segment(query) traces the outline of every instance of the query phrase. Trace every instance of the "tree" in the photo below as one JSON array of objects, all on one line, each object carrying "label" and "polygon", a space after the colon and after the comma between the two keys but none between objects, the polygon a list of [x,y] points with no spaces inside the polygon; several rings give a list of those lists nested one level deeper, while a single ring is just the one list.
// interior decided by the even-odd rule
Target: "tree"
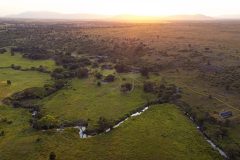
[{"label": "tree", "polygon": [[53,152],[51,152],[49,156],[49,160],[56,160],[56,154]]},{"label": "tree", "polygon": [[55,88],[59,90],[60,89],[64,87],[66,83],[66,81],[62,80],[56,80],[54,86]]},{"label": "tree", "polygon": [[145,67],[144,67],[140,69],[140,72],[142,76],[147,77],[149,76],[149,69]]},{"label": "tree", "polygon": [[155,86],[156,85],[152,82],[147,81],[149,82],[144,82],[144,87],[143,85],[144,91],[145,92],[154,92]]},{"label": "tree", "polygon": [[0,136],[4,136],[5,134],[5,132],[4,131],[0,131]]},{"label": "tree", "polygon": [[105,118],[103,117],[99,117],[99,119],[97,123],[98,123],[99,130],[102,131],[103,131],[111,127],[111,125],[109,121]]},{"label": "tree", "polygon": [[11,56],[14,56],[15,54],[11,49]]},{"label": "tree", "polygon": [[7,52],[7,50],[3,48],[0,49],[0,54],[2,54],[6,52]]},{"label": "tree", "polygon": [[15,70],[20,70],[21,68],[21,66],[18,66],[13,64],[12,63],[11,68]]},{"label": "tree", "polygon": [[49,129],[59,126],[59,120],[58,120],[54,117],[50,115],[47,115],[41,118],[41,119],[36,122],[36,124],[34,124],[34,128],[43,129]]},{"label": "tree", "polygon": [[79,68],[81,69],[78,69],[77,73],[76,73],[78,78],[84,78],[88,77],[88,69],[84,68]]},{"label": "tree", "polygon": [[7,80],[7,85],[11,85],[12,82],[9,80]]},{"label": "tree", "polygon": [[97,86],[101,87],[99,86],[101,86],[101,82],[97,82]]},{"label": "tree", "polygon": [[115,76],[111,74],[107,76],[106,76],[104,80],[106,82],[113,82],[115,80]]},{"label": "tree", "polygon": [[123,64],[117,64],[115,67],[115,68],[118,73],[122,73],[127,72],[130,70],[128,66]]},{"label": "tree", "polygon": [[133,86],[131,83],[125,83],[121,85],[121,91],[124,92],[128,92],[132,90]]},{"label": "tree", "polygon": [[102,74],[98,72],[98,73],[95,74],[95,77],[98,79],[102,79],[103,75]]}]

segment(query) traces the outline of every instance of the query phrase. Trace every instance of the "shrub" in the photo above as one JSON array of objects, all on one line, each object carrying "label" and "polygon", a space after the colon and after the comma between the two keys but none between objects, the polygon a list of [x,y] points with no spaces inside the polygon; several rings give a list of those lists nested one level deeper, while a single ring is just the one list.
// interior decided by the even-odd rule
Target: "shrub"
[{"label": "shrub", "polygon": [[0,131],[0,136],[4,136],[5,134],[5,132],[4,131]]},{"label": "shrub", "polygon": [[78,78],[84,78],[88,77],[88,69],[84,68],[81,68],[77,70],[76,74]]},{"label": "shrub", "polygon": [[147,77],[149,76],[149,69],[145,67],[144,67],[140,69],[140,72],[142,76]]},{"label": "shrub", "polygon": [[94,68],[98,68],[99,67],[98,63],[93,63],[92,66]]},{"label": "shrub", "polygon": [[63,79],[64,77],[64,73],[63,75],[64,69],[62,68],[57,68],[52,72],[51,76],[56,79]]},{"label": "shrub", "polygon": [[21,68],[21,66],[18,66],[13,64],[12,63],[11,68],[15,70],[20,70]]},{"label": "shrub", "polygon": [[50,58],[50,57],[51,56],[46,53],[41,53],[31,52],[33,53],[24,54],[23,57],[26,58],[36,60],[44,60]]},{"label": "shrub", "polygon": [[14,100],[21,100],[30,99],[34,99],[41,98],[45,96],[45,90],[44,88],[36,87],[32,87],[34,88],[29,88],[14,94],[13,96],[12,94],[11,98]]},{"label": "shrub", "polygon": [[143,85],[144,92],[148,92],[148,93],[156,91],[155,90],[155,83],[153,82],[147,81],[149,82],[144,82],[144,87]]},{"label": "shrub", "polygon": [[124,92],[128,92],[132,90],[133,86],[131,83],[125,83],[121,85],[121,91]]},{"label": "shrub", "polygon": [[116,71],[119,73],[124,73],[129,72],[130,68],[126,65],[124,64],[117,64],[115,67]]},{"label": "shrub", "polygon": [[2,54],[6,52],[7,52],[7,50],[3,48],[0,49],[0,54]]},{"label": "shrub", "polygon": [[7,85],[11,85],[12,82],[9,80],[7,80]]},{"label": "shrub", "polygon": [[102,132],[109,128],[111,128],[111,124],[106,118],[102,117],[100,117],[97,123],[98,123],[98,128],[100,132]]},{"label": "shrub", "polygon": [[60,123],[59,120],[58,120],[54,117],[55,116],[47,115],[41,118],[41,119],[36,121],[35,123],[34,121],[33,128],[40,129],[49,129],[53,128],[58,127]]},{"label": "shrub", "polygon": [[95,74],[95,77],[98,79],[102,79],[103,75],[102,74],[98,72],[98,73]]},{"label": "shrub", "polygon": [[97,82],[97,86],[101,87],[99,86],[101,86],[101,82]]},{"label": "shrub", "polygon": [[106,82],[113,82],[115,80],[115,76],[111,74],[107,76],[106,76],[104,80]]},{"label": "shrub", "polygon": [[56,160],[56,156],[55,152],[51,152],[49,155],[49,160]]},{"label": "shrub", "polygon": [[62,80],[56,80],[54,86],[57,90],[58,90],[64,87],[66,83],[66,81]]}]

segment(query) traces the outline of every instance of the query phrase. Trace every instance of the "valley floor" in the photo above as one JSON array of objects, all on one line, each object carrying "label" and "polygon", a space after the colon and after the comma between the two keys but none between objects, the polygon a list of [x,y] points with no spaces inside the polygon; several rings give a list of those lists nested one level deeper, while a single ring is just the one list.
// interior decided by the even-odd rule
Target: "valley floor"
[{"label": "valley floor", "polygon": [[55,130],[42,132],[42,131],[36,132],[29,128],[27,120],[30,115],[22,112],[27,112],[20,109],[14,109],[7,107],[1,107],[0,110],[1,115],[5,114],[8,119],[14,122],[10,125],[2,125],[0,126],[6,130],[6,136],[0,141],[0,154],[2,160],[17,159],[29,160],[33,158],[37,160],[47,159],[51,151],[55,152],[58,160],[75,160],[79,159],[84,160],[97,159],[102,160],[119,159],[137,159],[141,160],[152,159],[166,159],[173,160],[177,159],[182,160],[188,159],[203,160],[222,159],[216,150],[215,152],[208,143],[204,140],[203,136],[199,133],[194,125],[178,110],[176,106],[167,104],[154,106],[140,116],[135,118],[132,118],[118,128],[109,133],[86,139],[80,139],[76,129],[67,129],[62,132],[56,132]]}]

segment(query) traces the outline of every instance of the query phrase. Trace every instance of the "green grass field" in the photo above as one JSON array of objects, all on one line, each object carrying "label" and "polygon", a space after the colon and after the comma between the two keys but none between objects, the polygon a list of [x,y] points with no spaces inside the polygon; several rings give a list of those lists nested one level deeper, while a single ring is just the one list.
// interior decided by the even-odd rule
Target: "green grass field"
[{"label": "green grass field", "polygon": [[[0,119],[5,118],[13,123],[8,123],[0,121],[0,131],[4,131],[5,135],[0,137],[0,159],[7,160],[22,159],[26,160],[39,159],[39,160],[48,159],[49,153],[53,150],[57,155],[57,159],[64,159],[73,160],[77,159],[86,160],[97,159],[101,160],[136,159],[143,160],[148,159],[153,160],[160,159],[175,160],[176,158],[180,160],[191,159],[202,160],[221,159],[218,153],[212,150],[212,149],[195,127],[174,105],[165,104],[163,105],[157,105],[147,111],[140,116],[131,119],[118,128],[107,134],[100,135],[87,139],[79,139],[78,130],[71,128],[66,129],[62,132],[56,132],[56,130],[52,130],[44,132],[32,129],[29,122],[31,115],[27,110],[5,106],[0,106]],[[116,80],[111,83],[102,83],[101,87],[97,86],[98,81],[92,74],[86,79],[75,79],[69,80],[69,86],[38,102],[43,105],[42,111],[46,115],[52,115],[63,121],[73,121],[82,119],[88,121],[89,129],[96,128],[98,117],[104,117],[111,121],[116,120],[150,100],[156,98],[155,95],[143,93],[143,81],[154,81],[159,82],[165,78],[167,82],[171,82],[178,85],[182,81],[187,80],[187,76],[180,79],[178,73],[171,77],[166,73],[160,73],[160,75],[155,75],[151,74],[149,79],[144,78],[139,74],[133,73],[117,74],[115,70],[102,70],[96,69],[105,76],[112,73],[116,76]],[[31,87],[40,87],[47,83],[51,83],[51,78],[49,74],[42,73],[34,71],[22,71],[1,68],[0,71],[0,100],[15,93]],[[24,68],[37,67],[40,65],[47,66],[49,71],[55,68],[54,62],[50,60],[44,61],[35,61],[22,58],[20,54],[12,56],[8,53],[4,54],[0,54],[1,63],[0,68],[10,66],[11,64],[20,65]],[[210,103],[207,97],[203,98],[193,94],[184,89],[183,99],[189,102],[189,98],[196,103],[209,107],[209,112],[214,111],[210,105],[215,105],[215,101]],[[129,93],[122,93],[120,90],[121,83],[129,82],[134,84],[134,89]],[[239,136],[236,128],[230,135],[234,138]],[[12,85],[7,85],[6,80],[11,80]],[[91,73],[97,71],[94,68]],[[205,103],[199,102],[203,99]]]},{"label": "green grass field", "polygon": [[8,52],[7,53],[1,54],[0,55],[0,61],[1,59],[0,67],[8,67],[12,65],[12,64],[20,66],[23,68],[39,67],[41,65],[49,70],[53,70],[56,66],[54,61],[52,60],[32,60],[24,58],[22,58],[22,55],[17,53],[13,56]]},{"label": "green grass field", "polygon": [[[51,79],[49,75],[49,74],[42,73],[34,71],[19,71],[11,69],[0,69],[0,100],[1,100],[6,97],[11,95],[12,94],[23,90],[27,88],[36,87],[41,87]],[[6,81],[9,80],[13,83],[11,85],[7,85]]]},{"label": "green grass field", "polygon": [[121,80],[119,79],[112,83],[102,84],[101,88],[96,85],[96,81],[90,78],[84,80],[74,79],[72,80],[68,89],[60,90],[55,94],[51,96],[44,99],[42,103],[43,103],[44,112],[55,116],[63,120],[69,120],[71,121],[80,119],[89,120],[90,127],[93,127],[100,116],[102,116],[110,120],[115,120],[123,116],[128,113],[132,110],[147,102],[147,100],[153,99],[155,96],[148,94],[144,93],[142,87],[136,86],[132,92],[128,93],[122,93],[120,90]]},{"label": "green grass field", "polygon": [[8,125],[0,123],[1,128],[7,131],[5,137],[0,137],[0,154],[2,160],[22,159],[27,160],[35,159],[38,160],[48,159],[48,156],[51,151],[55,152],[58,160],[77,160],[75,159],[84,160],[113,160],[127,159],[150,160],[162,159],[173,160],[184,160],[188,159],[201,160],[213,160],[221,159],[217,152],[213,151],[191,122],[185,118],[174,105],[163,104],[154,106],[139,117],[132,118],[118,128],[109,133],[86,139],[80,139],[76,129],[67,129],[62,132],[56,132],[52,131],[44,132],[40,131],[36,132],[30,129],[29,129],[27,120],[30,116],[28,113],[20,109],[14,109],[6,107],[0,107],[0,113],[5,115],[9,120],[13,120],[12,124]]},{"label": "green grass field", "polygon": [[[8,121],[12,121],[12,123],[8,124],[4,122],[0,122],[0,131],[4,131],[5,135],[1,137],[0,138],[0,156],[1,154],[0,159],[3,160],[26,159],[22,157],[28,155],[31,153],[32,156],[35,151],[32,143],[34,140],[32,136],[31,137],[32,130],[29,124],[30,115],[31,115],[27,110],[19,108],[14,108],[7,106],[0,106],[0,119],[3,118],[7,118]],[[19,153],[19,155],[13,155],[16,154]]]}]

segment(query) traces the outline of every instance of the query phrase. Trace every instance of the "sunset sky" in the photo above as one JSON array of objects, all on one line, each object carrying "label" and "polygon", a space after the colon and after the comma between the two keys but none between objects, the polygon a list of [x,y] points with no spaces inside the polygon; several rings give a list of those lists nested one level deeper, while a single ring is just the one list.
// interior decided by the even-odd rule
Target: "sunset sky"
[{"label": "sunset sky", "polygon": [[65,13],[88,13],[108,15],[129,14],[133,15],[150,16],[161,16],[181,14],[204,14],[210,16],[214,16],[234,14],[240,14],[240,0],[0,0],[0,16],[3,16],[11,14],[17,14],[22,12],[31,11],[47,11]]}]

